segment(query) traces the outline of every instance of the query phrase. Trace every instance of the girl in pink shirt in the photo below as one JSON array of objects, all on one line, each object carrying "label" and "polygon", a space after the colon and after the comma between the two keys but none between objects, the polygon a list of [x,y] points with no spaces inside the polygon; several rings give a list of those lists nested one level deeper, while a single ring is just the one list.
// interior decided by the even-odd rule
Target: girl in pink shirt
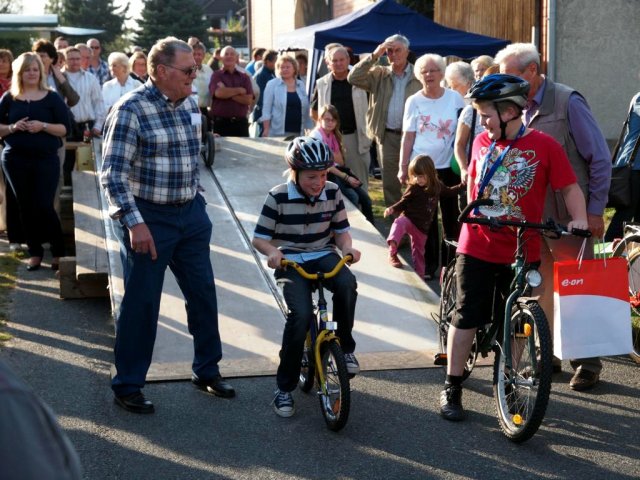
[{"label": "girl in pink shirt", "polygon": [[344,165],[344,149],[342,145],[342,136],[340,130],[340,121],[338,112],[335,106],[327,104],[321,109],[317,126],[310,134],[310,136],[319,140],[326,144],[333,154],[335,163],[333,167],[329,169],[328,179],[337,184],[344,196],[356,206],[360,206],[361,211],[369,222],[374,224],[372,208],[372,202],[367,192],[361,188],[362,183],[352,172],[349,168]]}]

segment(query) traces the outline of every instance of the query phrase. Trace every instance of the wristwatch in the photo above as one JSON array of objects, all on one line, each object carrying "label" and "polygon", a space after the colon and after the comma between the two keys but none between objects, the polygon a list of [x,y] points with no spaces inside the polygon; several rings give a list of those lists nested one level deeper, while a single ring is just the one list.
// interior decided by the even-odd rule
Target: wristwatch
[{"label": "wristwatch", "polygon": [[42,130],[45,131],[46,131],[48,127],[48,123],[46,122],[44,122],[43,125]]},{"label": "wristwatch", "polygon": [[9,133],[13,133],[15,128],[15,124],[10,124],[9,127]]}]

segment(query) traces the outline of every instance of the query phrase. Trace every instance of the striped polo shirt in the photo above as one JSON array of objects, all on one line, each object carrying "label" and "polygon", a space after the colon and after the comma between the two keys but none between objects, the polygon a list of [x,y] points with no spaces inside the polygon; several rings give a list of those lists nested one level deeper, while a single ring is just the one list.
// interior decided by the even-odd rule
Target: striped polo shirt
[{"label": "striped polo shirt", "polygon": [[313,205],[297,190],[294,182],[290,181],[273,188],[267,196],[254,232],[255,237],[270,241],[273,245],[282,250],[286,258],[301,263],[319,258],[336,250],[333,238],[333,233],[344,233],[350,229],[341,192],[333,182],[327,182],[323,191]]}]

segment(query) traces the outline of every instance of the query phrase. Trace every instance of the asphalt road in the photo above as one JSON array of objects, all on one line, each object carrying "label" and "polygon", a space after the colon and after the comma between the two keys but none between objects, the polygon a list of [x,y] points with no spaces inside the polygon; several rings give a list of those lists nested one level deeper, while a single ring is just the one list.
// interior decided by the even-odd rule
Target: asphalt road
[{"label": "asphalt road", "polygon": [[11,301],[9,330],[15,338],[0,350],[0,356],[53,408],[78,451],[88,479],[325,479],[496,478],[597,479],[604,478],[637,479],[640,475],[640,368],[625,357],[607,358],[601,384],[591,393],[575,393],[568,388],[568,362],[563,373],[555,376],[551,401],[540,431],[524,445],[511,444],[499,431],[493,408],[489,368],[477,368],[467,382],[463,400],[469,414],[465,423],[445,422],[438,414],[438,396],[444,376],[440,369],[367,372],[352,380],[352,408],[348,426],[338,434],[326,430],[315,396],[295,391],[297,414],[288,420],[276,416],[269,405],[275,385],[273,376],[231,379],[239,395],[233,400],[218,399],[193,388],[188,382],[148,384],[144,392],[156,405],[156,414],[143,416],[127,413],[113,404],[109,381],[114,334],[107,300],[59,300],[57,283],[50,269],[27,273],[23,264],[19,270],[20,281]]}]

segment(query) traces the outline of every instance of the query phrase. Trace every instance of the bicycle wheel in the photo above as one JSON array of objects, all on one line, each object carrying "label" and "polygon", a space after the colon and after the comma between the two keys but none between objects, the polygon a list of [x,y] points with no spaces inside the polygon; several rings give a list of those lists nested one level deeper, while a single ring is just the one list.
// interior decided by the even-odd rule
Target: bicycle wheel
[{"label": "bicycle wheel", "polygon": [[336,340],[331,340],[321,345],[321,363],[320,367],[324,377],[324,382],[319,389],[319,399],[322,412],[326,423],[329,429],[335,431],[341,430],[346,424],[348,419],[350,407],[350,390],[349,377],[343,352],[340,346]]},{"label": "bicycle wheel", "polygon": [[540,306],[534,301],[516,303],[512,309],[510,326],[511,356],[511,370],[507,369],[503,345],[496,349],[495,355],[493,387],[497,415],[502,432],[511,440],[518,443],[526,441],[537,431],[544,417],[550,395],[552,368],[552,353],[551,338],[546,318]]},{"label": "bicycle wheel", "polygon": [[632,321],[632,341],[633,351],[629,354],[636,362],[640,363],[640,328],[634,328],[633,325],[634,318],[638,326],[638,317],[640,317],[640,246],[636,246],[628,253],[629,296],[630,294],[630,302],[633,314],[631,319]]},{"label": "bicycle wheel", "polygon": [[[454,259],[446,268],[441,283],[441,294],[439,310],[438,326],[440,349],[441,353],[447,354],[447,342],[449,327],[451,323],[455,309],[457,294],[456,286],[455,263]],[[463,374],[463,380],[469,377],[475,365],[477,357],[478,335],[475,336],[471,351],[467,360]]]},{"label": "bicycle wheel", "polygon": [[640,236],[636,235],[629,235],[622,240],[615,248],[612,255],[615,257],[623,257],[627,258],[628,268],[629,294],[630,300],[632,328],[632,337],[633,351],[629,354],[635,362],[640,363],[640,329],[633,327],[634,318],[638,322],[637,317],[640,317]]},{"label": "bicycle wheel", "polygon": [[205,132],[201,149],[201,156],[206,167],[210,167],[213,165],[215,157],[215,138],[212,132]]},{"label": "bicycle wheel", "polygon": [[309,334],[307,335],[304,346],[298,385],[301,390],[306,393],[310,391],[314,384],[315,371],[313,351],[311,344],[311,338]]}]

